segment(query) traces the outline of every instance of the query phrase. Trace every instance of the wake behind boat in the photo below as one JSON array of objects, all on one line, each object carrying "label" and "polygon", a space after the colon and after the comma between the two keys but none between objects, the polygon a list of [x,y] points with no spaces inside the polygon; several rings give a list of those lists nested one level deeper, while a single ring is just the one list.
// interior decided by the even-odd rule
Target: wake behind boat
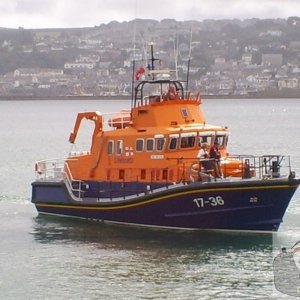
[{"label": "wake behind boat", "polygon": [[86,152],[74,153],[63,159],[38,161],[35,166],[37,178],[32,184],[32,201],[40,214],[47,214],[83,218],[104,222],[127,224],[155,227],[189,229],[210,229],[276,231],[282,221],[285,212],[300,182],[291,169],[289,157],[281,155],[248,156],[238,155],[232,156],[227,153],[228,128],[208,124],[201,109],[201,98],[199,93],[193,95],[188,88],[188,75],[186,81],[171,78],[176,74],[171,70],[160,70],[155,67],[156,59],[151,45],[151,57],[149,64],[138,67],[134,64],[132,83],[133,88],[131,109],[107,116],[96,111],[79,113],[69,140],[71,144],[75,143],[82,120],[86,119],[94,122],[94,130],[90,149]]}]

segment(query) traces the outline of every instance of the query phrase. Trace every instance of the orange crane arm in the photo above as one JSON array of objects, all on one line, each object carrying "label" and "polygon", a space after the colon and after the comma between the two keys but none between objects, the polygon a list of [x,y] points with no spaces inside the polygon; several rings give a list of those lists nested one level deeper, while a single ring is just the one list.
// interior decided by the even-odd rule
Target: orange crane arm
[{"label": "orange crane arm", "polygon": [[82,121],[84,119],[86,119],[94,121],[95,125],[94,131],[93,133],[93,137],[100,131],[102,131],[103,124],[103,120],[102,116],[100,112],[86,112],[82,113],[79,113],[77,116],[76,122],[75,123],[74,128],[70,135],[69,140],[70,143],[74,144]]}]

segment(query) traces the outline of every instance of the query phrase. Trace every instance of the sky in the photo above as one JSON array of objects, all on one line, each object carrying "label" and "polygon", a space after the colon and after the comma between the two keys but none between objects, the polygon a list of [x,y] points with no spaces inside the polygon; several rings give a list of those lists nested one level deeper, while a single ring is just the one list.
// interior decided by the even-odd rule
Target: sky
[{"label": "sky", "polygon": [[187,20],[222,19],[238,19],[259,18],[263,19],[268,18],[286,18],[300,15],[300,0],[0,0],[0,27],[11,28],[15,28],[22,27],[26,29],[35,28],[60,28],[91,27],[112,21],[116,21],[120,22],[133,20],[135,18],[160,20],[170,18],[180,21]]}]

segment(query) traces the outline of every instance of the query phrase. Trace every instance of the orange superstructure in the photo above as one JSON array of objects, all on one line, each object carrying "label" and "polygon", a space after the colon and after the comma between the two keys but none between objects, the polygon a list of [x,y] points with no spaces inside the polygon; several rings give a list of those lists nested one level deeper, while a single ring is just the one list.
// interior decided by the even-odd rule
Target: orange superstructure
[{"label": "orange superstructure", "polygon": [[[135,104],[129,116],[128,111],[124,111],[124,123],[122,116],[122,112],[113,118],[118,119],[117,126],[113,126],[112,119],[107,120],[114,129],[103,131],[105,121],[101,114],[96,112],[89,112],[79,114],[73,131],[70,138],[70,142],[74,143],[82,119],[89,119],[95,122],[95,126],[90,153],[83,156],[71,157],[68,162],[73,178],[83,180],[112,181],[131,181],[135,180],[149,182],[161,182],[170,181],[174,182],[191,180],[191,167],[197,160],[197,154],[203,141],[212,145],[217,139],[222,157],[226,157],[226,149],[228,137],[227,128],[206,124],[205,118],[201,108],[201,99],[199,94],[193,97],[189,94],[185,94],[183,90],[178,89],[176,99],[170,99],[163,94],[143,96],[143,99],[135,99]],[[179,83],[175,81],[155,81],[163,90]],[[153,80],[148,82],[153,86]]]},{"label": "orange superstructure", "polygon": [[[175,73],[170,70],[158,70],[153,67],[156,59],[152,58],[152,64],[146,68],[142,67],[138,69],[138,76],[134,76],[134,90],[131,110],[123,110],[107,119],[98,112],[79,113],[69,141],[74,144],[82,119],[92,120],[95,124],[91,147],[87,154],[69,158],[67,162],[68,172],[74,179],[99,181],[128,182],[132,181],[157,183],[174,182],[187,182],[193,180],[199,180],[199,175],[203,169],[197,155],[202,144],[206,143],[211,146],[217,141],[223,161],[227,156],[226,150],[228,138],[227,128],[207,124],[201,108],[201,99],[200,94],[192,95],[187,89],[187,83],[174,79],[164,79]],[[241,174],[242,170],[240,163],[226,161],[223,170],[223,176]],[[198,164],[198,171],[195,175],[195,163]],[[106,122],[111,128],[104,130]],[[230,169],[234,164],[234,170]],[[211,175],[214,173],[212,168]]]}]

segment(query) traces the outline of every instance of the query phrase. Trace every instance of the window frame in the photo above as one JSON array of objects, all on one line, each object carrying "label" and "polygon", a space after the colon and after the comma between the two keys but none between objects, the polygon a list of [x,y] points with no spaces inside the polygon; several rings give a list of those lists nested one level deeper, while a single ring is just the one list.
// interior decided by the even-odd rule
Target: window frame
[{"label": "window frame", "polygon": [[117,155],[119,156],[123,154],[124,150],[124,145],[123,140],[117,140],[116,149],[115,148],[116,152],[116,156]]},{"label": "window frame", "polygon": [[[204,132],[199,132],[197,144],[198,147],[202,147],[200,146],[204,143],[208,144],[208,146],[212,146],[213,140],[215,136],[215,132],[211,131],[208,131]],[[203,138],[209,139],[209,143],[207,140],[203,140]]]},{"label": "window frame", "polygon": [[[146,150],[147,152],[151,152],[154,151],[155,147],[155,139],[153,138],[147,138],[146,141]],[[152,147],[150,150],[148,147],[148,142],[152,141],[150,142],[152,142]]]},{"label": "window frame", "polygon": [[[164,151],[165,143],[165,138],[163,137],[159,137],[155,139],[155,149],[157,152],[161,152]],[[161,140],[162,144],[161,147],[158,147]]]},{"label": "window frame", "polygon": [[[143,152],[144,150],[144,148],[145,142],[143,138],[137,138],[136,140],[135,147],[135,151],[138,152]],[[141,142],[141,150],[138,146],[138,143]]]},{"label": "window frame", "polygon": [[[171,134],[169,135],[168,150],[172,151],[176,151],[178,149],[179,135],[180,134]],[[171,148],[171,145],[173,140],[177,141],[176,142],[175,145],[176,146]]]},{"label": "window frame", "polygon": [[188,108],[184,107],[183,107],[180,109],[182,117],[185,119],[187,119],[189,116],[189,112]]},{"label": "window frame", "polygon": [[108,140],[107,149],[107,154],[109,155],[113,155],[114,153],[114,140]]},{"label": "window frame", "polygon": [[[185,132],[187,133],[182,133],[180,136],[180,140],[179,145],[180,149],[191,149],[195,147],[196,142],[197,132]],[[186,140],[186,146],[183,147],[182,141]],[[191,142],[190,138],[191,140],[192,138],[192,144]]]}]

